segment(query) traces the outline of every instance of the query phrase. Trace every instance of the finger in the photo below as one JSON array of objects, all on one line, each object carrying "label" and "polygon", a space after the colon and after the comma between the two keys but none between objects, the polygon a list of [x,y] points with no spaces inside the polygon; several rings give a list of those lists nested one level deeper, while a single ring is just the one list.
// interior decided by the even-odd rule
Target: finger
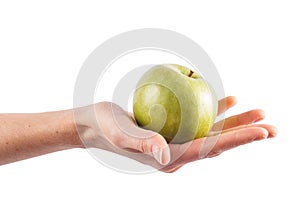
[{"label": "finger", "polygon": [[207,157],[212,157],[216,155],[218,155],[225,151],[235,148],[241,145],[242,145],[267,138],[268,134],[269,134],[267,129],[260,127],[244,127],[246,128],[242,128],[235,130],[234,130],[226,134],[222,134],[220,135],[218,140],[210,152]]},{"label": "finger", "polygon": [[234,130],[236,130],[248,127],[258,127],[266,129],[268,132],[268,136],[266,137],[271,138],[276,137],[276,136],[278,133],[278,131],[276,127],[268,124],[251,124],[249,125],[244,125],[236,127],[229,129],[226,130],[222,132],[222,134],[229,133]]},{"label": "finger", "polygon": [[[167,143],[165,139],[159,134],[155,132],[136,127],[140,130],[138,130],[141,137],[139,137],[127,135],[127,137],[122,140],[120,144],[123,148],[137,151],[138,152],[145,153],[150,155],[154,157],[160,164],[165,165],[169,163],[170,159],[170,151]],[[135,135],[137,135],[135,129]]]},{"label": "finger", "polygon": [[223,130],[232,128],[237,126],[250,124],[253,123],[257,122],[265,118],[265,114],[263,110],[257,109],[255,110],[253,110],[246,112],[233,116],[230,117],[224,120],[218,122],[214,124],[214,126],[213,130],[219,129],[222,128]]},{"label": "finger", "polygon": [[[268,136],[268,131],[261,127],[246,127],[242,128],[226,133],[228,134],[223,134],[215,136],[212,136],[208,138],[202,138],[194,140],[178,160],[174,161],[171,165],[181,165],[201,159],[207,157],[213,157],[220,154],[225,151],[239,146],[245,144],[258,140],[264,139]],[[210,151],[206,154],[207,149]],[[208,143],[211,142],[211,144]]]},{"label": "finger", "polygon": [[227,110],[232,107],[237,103],[237,99],[233,96],[229,96],[224,98],[220,100],[219,99],[218,106],[218,115],[222,114],[223,113]]},{"label": "finger", "polygon": [[274,126],[267,124],[254,124],[250,126],[257,127],[261,127],[267,130],[268,132],[268,138],[272,138],[276,137],[278,133],[278,129]]}]

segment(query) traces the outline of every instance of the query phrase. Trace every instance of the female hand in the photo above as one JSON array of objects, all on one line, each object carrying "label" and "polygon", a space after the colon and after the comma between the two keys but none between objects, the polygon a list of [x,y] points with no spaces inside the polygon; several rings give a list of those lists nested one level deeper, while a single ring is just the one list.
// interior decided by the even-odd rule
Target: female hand
[{"label": "female hand", "polygon": [[[191,141],[184,144],[167,144],[166,140],[158,133],[138,127],[132,116],[117,105],[109,102],[102,102],[97,104],[75,110],[75,118],[78,132],[86,148],[99,148],[131,158],[165,172],[174,172],[187,163],[206,158],[217,156],[223,152],[241,145],[276,136],[277,131],[274,126],[266,124],[255,124],[264,118],[264,112],[261,110],[253,110],[236,115],[216,123],[207,137],[202,138]],[[236,99],[233,97],[227,97],[219,101],[219,108],[218,113],[219,115],[236,104]]]}]

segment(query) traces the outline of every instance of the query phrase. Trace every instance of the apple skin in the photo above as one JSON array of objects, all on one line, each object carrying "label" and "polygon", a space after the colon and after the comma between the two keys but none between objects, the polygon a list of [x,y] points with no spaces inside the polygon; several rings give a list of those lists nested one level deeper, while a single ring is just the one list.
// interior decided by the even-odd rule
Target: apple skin
[{"label": "apple skin", "polygon": [[133,97],[133,109],[135,120],[140,127],[160,133],[165,138],[168,143],[183,143],[206,136],[210,130],[216,118],[218,102],[214,91],[204,79],[198,74],[186,67],[175,64],[161,64],[153,67],[144,74],[139,81]]}]

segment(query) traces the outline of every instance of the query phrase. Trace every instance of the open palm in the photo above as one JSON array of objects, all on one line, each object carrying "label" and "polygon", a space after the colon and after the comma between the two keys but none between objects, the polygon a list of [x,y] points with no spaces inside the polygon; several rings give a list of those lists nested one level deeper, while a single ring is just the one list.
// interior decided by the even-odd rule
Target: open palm
[{"label": "open palm", "polygon": [[[217,156],[223,152],[241,145],[276,136],[277,131],[274,126],[266,124],[257,124],[256,122],[261,121],[265,115],[263,111],[256,109],[233,116],[227,118],[214,124],[213,128],[207,137],[201,138],[182,144],[168,144],[162,136],[155,132],[138,127],[133,117],[117,105],[109,102],[103,102],[93,105],[98,120],[85,119],[77,125],[83,126],[86,131],[80,132],[81,138],[85,143],[87,148],[91,147],[98,148],[113,152],[133,159],[153,167],[164,172],[174,172],[184,165],[191,162],[202,159]],[[236,104],[236,98],[230,96],[219,101],[218,116]]]}]

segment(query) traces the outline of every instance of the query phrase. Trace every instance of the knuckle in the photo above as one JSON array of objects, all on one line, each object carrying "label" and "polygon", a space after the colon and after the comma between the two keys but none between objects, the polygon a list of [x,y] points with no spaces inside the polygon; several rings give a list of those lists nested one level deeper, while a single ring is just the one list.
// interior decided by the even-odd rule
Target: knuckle
[{"label": "knuckle", "polygon": [[137,149],[141,152],[143,153],[147,153],[148,148],[148,144],[145,139],[140,139],[137,143]]}]

